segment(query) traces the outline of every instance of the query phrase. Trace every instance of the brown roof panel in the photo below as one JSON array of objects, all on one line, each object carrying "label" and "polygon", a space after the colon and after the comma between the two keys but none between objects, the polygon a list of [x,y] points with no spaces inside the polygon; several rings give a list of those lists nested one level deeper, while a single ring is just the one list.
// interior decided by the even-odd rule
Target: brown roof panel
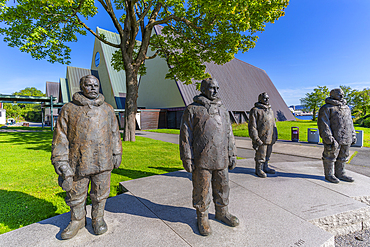
[{"label": "brown roof panel", "polygon": [[[270,98],[270,103],[278,121],[295,120],[295,118],[289,109],[274,85],[265,71],[238,59],[235,58],[229,62],[222,65],[218,65],[214,63],[206,63],[206,70],[214,79],[218,81],[220,87],[219,96],[229,111],[250,111],[250,110],[258,100],[258,96],[260,93],[267,92]],[[193,97],[200,93],[196,88],[194,80],[192,85],[186,85],[181,82],[177,81],[176,82],[185,103],[187,106],[193,102]],[[157,35],[162,35],[162,26],[155,26],[154,28]]]},{"label": "brown roof panel", "polygon": [[[258,96],[260,93],[267,92],[270,97],[270,103],[278,121],[295,120],[293,115],[268,76],[265,71],[235,58],[231,61],[222,65],[218,65],[214,63],[206,63],[206,70],[219,84],[220,88],[219,95],[224,104],[229,111],[250,111],[250,110],[258,100]],[[196,88],[195,84],[185,85],[181,82],[176,82],[186,105],[192,104],[194,96],[200,93]]]},{"label": "brown roof panel", "polygon": [[49,97],[52,95],[58,99],[55,101],[59,102],[60,90],[60,86],[59,82],[48,82],[47,80],[46,85],[46,96]]}]

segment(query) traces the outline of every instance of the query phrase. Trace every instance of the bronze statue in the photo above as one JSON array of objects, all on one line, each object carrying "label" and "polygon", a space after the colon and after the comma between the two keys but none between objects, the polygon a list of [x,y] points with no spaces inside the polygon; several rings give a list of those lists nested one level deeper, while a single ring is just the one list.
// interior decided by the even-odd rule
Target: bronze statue
[{"label": "bronze statue", "polygon": [[319,133],[324,145],[324,150],[322,156],[324,168],[325,179],[333,183],[339,183],[339,180],[350,182],[355,180],[351,177],[345,175],[345,164],[349,158],[349,149],[352,144],[356,143],[356,136],[351,115],[351,110],[346,104],[346,100],[343,98],[344,94],[342,89],[339,88],[331,90],[330,95],[325,101],[326,104],[320,108],[318,116],[318,123]]},{"label": "bronze statue", "polygon": [[212,191],[216,212],[216,219],[221,221],[230,226],[237,226],[239,223],[238,217],[232,215],[228,212],[229,184],[228,169],[232,170],[236,165],[236,151],[234,138],[230,122],[229,113],[223,105],[218,97],[218,93],[219,87],[217,82],[211,78],[201,81],[201,94],[194,97],[194,102],[185,109],[182,119],[180,134],[180,156],[186,171],[192,173],[193,193],[193,206],[196,208],[198,227],[200,234],[206,236],[211,234],[211,230],[208,217],[208,210],[211,200],[210,191],[210,185],[212,185]]},{"label": "bronze statue", "polygon": [[60,113],[54,133],[52,145],[52,154],[51,159],[56,172],[59,176],[59,184],[66,192],[66,196],[65,200],[67,204],[71,209],[71,221],[61,234],[61,239],[69,239],[75,236],[79,230],[85,226],[86,222],[86,211],[85,207],[89,184],[91,181],[91,186],[90,197],[92,201],[92,225],[95,234],[99,235],[107,232],[107,226],[103,218],[104,212],[105,204],[110,192],[110,179],[112,169],[120,167],[122,152],[122,144],[117,120],[112,106],[104,102],[104,96],[99,93],[99,82],[97,78],[91,75],[80,78],[80,86],[81,92],[78,92],[73,95],[73,101],[63,106]]},{"label": "bronze statue", "polygon": [[256,175],[262,178],[266,178],[266,173],[271,174],[275,174],[275,170],[268,167],[268,163],[272,152],[272,146],[277,140],[277,130],[275,122],[274,114],[269,103],[269,98],[268,94],[264,92],[258,96],[258,102],[256,102],[254,107],[250,110],[249,119],[248,125],[249,135],[252,140],[253,148],[256,150],[255,155],[255,171]]}]

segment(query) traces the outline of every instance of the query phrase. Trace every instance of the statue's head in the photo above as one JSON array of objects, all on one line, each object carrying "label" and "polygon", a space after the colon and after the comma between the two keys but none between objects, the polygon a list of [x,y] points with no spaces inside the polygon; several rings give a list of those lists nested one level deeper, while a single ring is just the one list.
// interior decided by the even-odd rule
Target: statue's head
[{"label": "statue's head", "polygon": [[259,103],[266,105],[270,104],[269,103],[269,97],[267,93],[265,92],[261,93],[258,97],[258,99]]},{"label": "statue's head", "polygon": [[212,79],[213,78],[206,78],[208,79],[202,80],[201,85],[201,92],[204,96],[210,100],[215,100],[217,97],[218,99],[218,94],[219,86],[217,81]]},{"label": "statue's head", "polygon": [[80,80],[80,88],[84,96],[90,99],[94,99],[98,97],[99,93],[99,89],[100,85],[99,86],[99,81],[95,76],[91,75],[89,75],[82,77]]},{"label": "statue's head", "polygon": [[344,93],[342,89],[341,88],[337,88],[330,91],[330,97],[337,100],[342,100],[344,96]]}]

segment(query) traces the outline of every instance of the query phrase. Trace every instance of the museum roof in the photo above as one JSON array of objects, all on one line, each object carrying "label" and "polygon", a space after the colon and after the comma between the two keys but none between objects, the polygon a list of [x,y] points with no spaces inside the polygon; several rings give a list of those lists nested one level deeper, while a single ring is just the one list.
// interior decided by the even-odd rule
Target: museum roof
[{"label": "museum roof", "polygon": [[52,95],[52,96],[57,98],[57,100],[55,101],[59,102],[60,98],[60,83],[58,82],[51,82],[47,81],[46,84],[46,96],[49,97]]},{"label": "museum roof", "polygon": [[80,91],[80,89],[79,82],[81,77],[88,75],[93,75],[99,79],[98,71],[94,70],[81,68],[69,66],[67,66],[66,78],[67,80],[70,96],[70,99],[72,99],[73,94],[79,91]]},{"label": "museum roof", "polygon": [[[296,120],[274,85],[265,71],[238,59],[234,58],[234,59],[222,65],[218,65],[214,63],[206,63],[206,72],[219,83],[220,88],[219,95],[226,108],[230,111],[249,111],[258,100],[258,95],[266,91],[270,98],[270,103],[275,113],[276,118],[280,121],[291,120]],[[195,80],[193,84],[187,85],[180,81],[176,81],[186,106],[193,102],[193,97],[201,93],[196,89]],[[161,35],[162,26],[156,26],[155,30],[158,35]]]}]

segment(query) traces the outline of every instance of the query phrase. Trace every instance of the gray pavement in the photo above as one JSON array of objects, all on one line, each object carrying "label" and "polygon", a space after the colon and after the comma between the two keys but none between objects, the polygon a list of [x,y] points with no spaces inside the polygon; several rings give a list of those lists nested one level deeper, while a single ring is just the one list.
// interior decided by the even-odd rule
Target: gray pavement
[{"label": "gray pavement", "polygon": [[[321,160],[321,156],[323,149],[323,144],[318,144],[303,142],[295,142],[280,140],[273,146],[273,154],[271,157],[271,162],[285,162]],[[347,163],[347,169],[370,177],[370,148],[364,147],[361,148],[357,147],[351,147],[350,156],[354,155],[349,165]],[[250,138],[242,137],[236,137],[237,153],[239,157],[248,158],[254,157],[254,151],[252,147]],[[137,135],[149,138],[178,144],[179,140],[178,135],[141,131],[137,131]]]},{"label": "gray pavement", "polygon": [[[119,184],[128,192],[108,199],[106,207],[106,219],[109,229],[105,235],[93,236],[90,217],[87,227],[81,230],[75,238],[65,241],[60,240],[60,232],[68,224],[70,213],[64,214],[0,235],[0,246],[370,246],[370,240],[368,236],[370,225],[370,178],[348,169],[348,174],[356,178],[354,183],[331,184],[324,180],[321,158],[322,146],[314,144],[296,143],[279,141],[274,147],[274,152],[270,161],[272,167],[277,170],[277,174],[262,179],[254,175],[254,154],[248,138],[237,138],[238,155],[245,158],[237,161],[237,166],[230,174],[231,191],[229,208],[231,212],[239,217],[241,222],[240,226],[231,228],[215,220],[213,204],[210,209],[210,218],[213,234],[208,237],[200,236],[196,226],[196,214],[191,202],[191,174],[180,171],[123,182]],[[139,131],[137,135],[178,144],[178,136]],[[353,166],[367,168],[366,154],[352,159]],[[362,148],[357,155],[364,152]],[[87,206],[89,212],[92,207]]]}]

